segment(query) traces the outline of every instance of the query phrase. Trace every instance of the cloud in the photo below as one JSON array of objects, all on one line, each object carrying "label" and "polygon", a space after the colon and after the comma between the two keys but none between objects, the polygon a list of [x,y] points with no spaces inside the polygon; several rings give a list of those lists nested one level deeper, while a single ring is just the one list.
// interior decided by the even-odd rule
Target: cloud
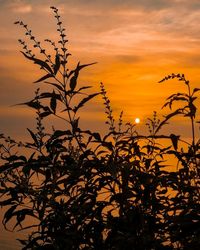
[{"label": "cloud", "polygon": [[119,54],[121,55],[116,55],[115,58],[119,61],[121,62],[130,64],[131,63],[138,63],[141,59],[141,57],[134,55],[125,55]]},{"label": "cloud", "polygon": [[11,1],[8,0],[7,2],[8,3],[4,5],[8,10],[9,11],[13,11],[11,12],[25,14],[32,12],[32,6],[31,4],[26,2],[26,1],[21,0],[17,0]]},{"label": "cloud", "polygon": [[169,6],[172,1],[168,0],[139,0],[141,1],[135,0],[95,0],[91,1],[85,0],[76,0],[76,3],[72,0],[68,0],[67,2],[63,0],[60,0],[59,3],[66,3],[66,5],[70,7],[76,5],[76,6],[80,6],[83,10],[88,9],[86,10],[97,9],[106,11],[110,11],[122,9],[128,9],[132,8],[137,9],[144,9],[148,10],[157,9],[161,9]]},{"label": "cloud", "polygon": [[20,13],[28,13],[32,12],[32,6],[30,5],[24,5],[22,6],[18,6],[13,8],[13,12]]}]

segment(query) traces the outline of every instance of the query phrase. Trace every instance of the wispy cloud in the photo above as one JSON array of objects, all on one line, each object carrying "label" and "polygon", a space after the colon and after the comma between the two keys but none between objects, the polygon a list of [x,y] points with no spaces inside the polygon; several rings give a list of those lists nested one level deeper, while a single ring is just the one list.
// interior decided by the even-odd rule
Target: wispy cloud
[{"label": "wispy cloud", "polygon": [[32,12],[32,6],[28,1],[18,0],[12,0],[14,1],[7,0],[9,1],[4,1],[4,7],[7,8],[7,11],[12,11],[14,13],[22,13],[20,14],[28,13]]}]

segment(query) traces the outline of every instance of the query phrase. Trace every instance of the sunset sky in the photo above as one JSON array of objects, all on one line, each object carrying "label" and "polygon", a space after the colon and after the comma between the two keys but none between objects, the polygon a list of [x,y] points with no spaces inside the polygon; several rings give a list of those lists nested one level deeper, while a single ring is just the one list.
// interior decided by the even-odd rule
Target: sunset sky
[{"label": "sunset sky", "polygon": [[[45,45],[44,39],[49,38],[53,40],[58,38],[56,31],[56,21],[49,7],[53,5],[59,8],[69,41],[69,51],[73,54],[72,65],[80,60],[82,64],[94,62],[99,63],[85,70],[82,75],[81,84],[92,85],[94,92],[99,91],[99,83],[103,82],[107,90],[116,118],[117,118],[121,110],[124,110],[124,121],[134,123],[136,117],[140,118],[141,122],[137,128],[144,126],[146,118],[151,116],[155,109],[161,118],[163,113],[161,109],[167,97],[173,93],[185,91],[185,86],[179,82],[173,80],[159,85],[158,81],[166,75],[173,73],[184,73],[191,81],[193,87],[200,87],[200,0],[53,0],[0,0],[0,131],[19,140],[24,139],[28,135],[26,128],[35,129],[34,113],[25,107],[12,105],[28,101],[34,96],[34,90],[44,84],[34,84],[33,82],[43,75],[37,67],[23,58],[20,52],[20,47],[17,40],[24,37],[24,31],[18,26],[13,25],[16,20],[22,20],[29,25],[36,37]],[[102,98],[98,97],[86,108],[82,118],[82,127],[93,130],[98,129],[105,130],[105,117]],[[167,127],[171,133],[170,128],[189,138],[191,134],[187,124],[181,119],[175,121],[174,125]],[[11,240],[4,231],[4,235],[0,233],[0,245],[7,244]],[[0,225],[0,232],[3,226]],[[8,249],[12,249],[11,244]]]},{"label": "sunset sky", "polygon": [[[42,43],[45,38],[57,39],[56,28],[56,23],[49,7],[53,5],[59,8],[69,41],[69,49],[73,56],[73,62],[89,63],[97,61],[99,63],[83,71],[81,84],[92,84],[95,91],[99,91],[99,83],[103,82],[106,88],[117,119],[119,112],[124,109],[124,120],[133,122],[137,116],[142,120],[140,126],[145,123],[145,119],[151,116],[155,109],[162,116],[161,108],[166,97],[176,91],[184,91],[184,85],[175,81],[171,81],[158,85],[158,81],[168,74],[175,73],[184,73],[191,81],[194,87],[198,87],[200,80],[200,0],[194,0],[91,0],[60,0],[54,1],[40,0],[0,0],[0,116],[1,132],[20,138],[26,134],[26,127],[34,127],[34,114],[25,107],[18,106],[10,107],[14,104],[26,101],[33,97],[34,89],[44,84],[32,84],[41,74],[37,66],[25,60],[19,52],[20,48],[17,40],[24,37],[23,29],[13,24],[15,20],[22,20],[29,25],[33,32]],[[105,117],[102,101],[100,97],[87,107],[82,120],[83,126],[93,128],[100,123],[104,126]],[[187,137],[187,125],[184,129]]]}]

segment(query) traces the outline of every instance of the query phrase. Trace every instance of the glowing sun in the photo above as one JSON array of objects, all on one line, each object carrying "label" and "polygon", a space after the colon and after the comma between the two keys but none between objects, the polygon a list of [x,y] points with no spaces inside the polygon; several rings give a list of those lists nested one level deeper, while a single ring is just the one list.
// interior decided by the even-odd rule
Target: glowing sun
[{"label": "glowing sun", "polygon": [[135,123],[138,124],[140,123],[140,118],[135,118]]}]

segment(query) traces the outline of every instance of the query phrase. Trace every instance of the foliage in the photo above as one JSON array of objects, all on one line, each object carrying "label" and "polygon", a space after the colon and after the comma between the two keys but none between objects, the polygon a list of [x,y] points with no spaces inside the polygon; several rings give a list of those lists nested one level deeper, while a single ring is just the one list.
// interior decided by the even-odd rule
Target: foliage
[{"label": "foliage", "polygon": [[[148,119],[147,124],[149,136],[138,135],[133,124],[124,124],[122,112],[117,122],[114,119],[109,99],[102,83],[100,93],[88,94],[84,92],[91,86],[80,87],[78,81],[80,73],[83,69],[93,64],[78,64],[73,70],[68,69],[68,59],[70,55],[66,46],[68,41],[57,8],[51,7],[57,21],[57,28],[60,38],[57,44],[49,39],[45,40],[52,45],[55,53],[53,57],[42,47],[26,24],[21,21],[15,22],[25,29],[25,34],[33,44],[34,48],[39,52],[39,57],[34,54],[25,41],[19,40],[22,47],[22,53],[26,59],[39,66],[44,74],[36,83],[44,83],[51,86],[52,90],[41,93],[38,88],[33,99],[23,104],[35,110],[37,116],[36,121],[36,131],[28,130],[32,142],[18,142],[1,134],[0,138],[1,142],[0,191],[1,196],[0,205],[7,208],[3,220],[5,228],[11,230],[27,230],[27,239],[19,239],[23,249],[122,249],[153,250],[166,249],[200,249],[200,194],[199,190],[200,184],[199,152],[200,146],[195,134],[195,127],[197,107],[195,103],[199,89],[191,89],[189,81],[181,74],[173,74],[166,77],[160,82],[175,78],[184,83],[188,92],[172,94],[167,100],[164,107],[170,107],[170,113],[160,121],[155,112],[152,119]],[[104,136],[89,130],[83,131],[79,125],[79,111],[93,98],[101,93],[105,106],[105,111],[109,128],[108,133]],[[160,134],[162,127],[178,114],[190,119],[192,136],[192,143],[184,142],[181,136],[173,134],[167,135]],[[50,116],[62,120],[66,125],[66,129],[47,132],[43,122]],[[176,170],[170,171],[165,160],[176,157],[178,164]],[[174,112],[172,108],[175,103],[181,104]],[[167,147],[161,144],[162,140],[166,140]],[[29,151],[25,155],[24,150]]]}]

